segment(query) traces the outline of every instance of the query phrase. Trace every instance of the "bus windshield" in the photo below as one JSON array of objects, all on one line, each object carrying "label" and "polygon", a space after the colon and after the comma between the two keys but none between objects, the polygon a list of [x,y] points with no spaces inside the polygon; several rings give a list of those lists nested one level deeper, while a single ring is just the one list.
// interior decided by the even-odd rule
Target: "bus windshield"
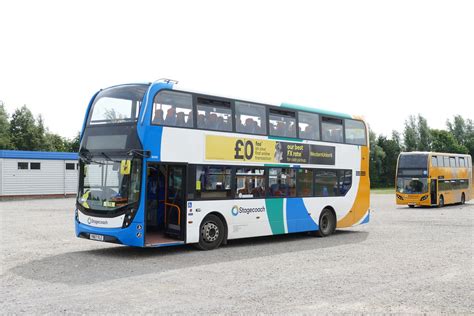
[{"label": "bus windshield", "polygon": [[141,84],[137,84],[135,85],[126,85],[114,87],[101,91],[94,100],[89,121],[90,125],[132,122],[137,120],[141,103],[149,85]]},{"label": "bus windshield", "polygon": [[95,211],[99,213],[112,213],[119,208],[137,202],[139,198],[141,174],[141,160],[137,159],[129,160],[115,160],[103,158],[95,158],[88,161],[81,161],[81,178],[79,188],[78,203],[86,209]]},{"label": "bus windshield", "polygon": [[428,191],[427,179],[425,178],[398,178],[397,183],[397,192],[401,193],[412,194],[419,194],[424,193]]}]

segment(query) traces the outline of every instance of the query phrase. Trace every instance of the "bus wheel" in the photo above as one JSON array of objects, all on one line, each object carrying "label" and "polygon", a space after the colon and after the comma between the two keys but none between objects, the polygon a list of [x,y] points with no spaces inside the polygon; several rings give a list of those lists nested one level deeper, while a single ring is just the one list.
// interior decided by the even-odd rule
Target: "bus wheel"
[{"label": "bus wheel", "polygon": [[461,198],[461,204],[465,204],[465,195],[463,191]]},{"label": "bus wheel", "polygon": [[444,207],[444,197],[441,195],[439,198],[439,207]]},{"label": "bus wheel", "polygon": [[198,249],[203,250],[211,250],[217,248],[222,242],[224,238],[224,234],[225,230],[222,221],[216,216],[211,214],[206,216],[202,222],[200,226],[200,235],[198,244],[196,245]]},{"label": "bus wheel", "polygon": [[416,206],[414,205],[409,205],[408,204],[409,208],[414,208]]},{"label": "bus wheel", "polygon": [[336,227],[336,218],[334,214],[330,209],[326,208],[322,211],[322,212],[320,216],[319,223],[319,229],[316,233],[317,236],[321,237],[325,237],[330,235],[335,231]]}]

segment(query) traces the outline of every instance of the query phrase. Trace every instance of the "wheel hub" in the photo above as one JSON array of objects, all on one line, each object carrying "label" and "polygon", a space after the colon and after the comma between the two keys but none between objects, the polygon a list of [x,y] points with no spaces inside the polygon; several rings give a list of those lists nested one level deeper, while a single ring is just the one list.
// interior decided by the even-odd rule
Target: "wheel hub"
[{"label": "wheel hub", "polygon": [[219,236],[219,228],[214,223],[210,222],[206,223],[205,223],[202,228],[202,233],[201,231],[204,240],[207,242],[213,242],[217,240]]}]

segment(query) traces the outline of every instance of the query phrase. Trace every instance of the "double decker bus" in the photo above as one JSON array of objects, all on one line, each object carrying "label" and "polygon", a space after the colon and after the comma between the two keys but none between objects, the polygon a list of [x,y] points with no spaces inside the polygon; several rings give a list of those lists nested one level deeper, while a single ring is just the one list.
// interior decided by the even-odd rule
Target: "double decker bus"
[{"label": "double decker bus", "polygon": [[412,208],[416,206],[443,206],[447,204],[464,203],[472,198],[473,191],[472,186],[472,159],[470,155],[448,153],[426,152],[406,152],[400,154],[398,158],[396,180],[396,203],[399,205],[407,205]]},{"label": "double decker bus", "polygon": [[76,235],[83,238],[140,247],[158,247],[192,243],[201,249],[212,249],[232,239],[301,232],[313,232],[320,236],[328,236],[337,229],[367,223],[369,219],[369,155],[367,127],[362,119],[343,114],[290,104],[270,105],[175,89],[177,84],[169,79],[147,84],[124,84],[101,90],[94,95],[88,106],[81,136],[79,182],[75,216]]}]

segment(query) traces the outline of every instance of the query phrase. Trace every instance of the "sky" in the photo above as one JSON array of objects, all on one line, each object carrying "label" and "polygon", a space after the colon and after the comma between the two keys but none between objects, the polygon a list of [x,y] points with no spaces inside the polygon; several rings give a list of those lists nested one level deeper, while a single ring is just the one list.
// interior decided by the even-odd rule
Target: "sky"
[{"label": "sky", "polygon": [[457,114],[474,120],[474,1],[401,0],[397,1],[185,1],[49,1],[0,0],[0,98],[9,113],[26,104],[36,116],[41,114],[50,131],[66,137],[74,137],[81,128],[87,104],[95,92],[112,85],[135,82],[151,82],[163,77],[179,80],[179,88],[271,104],[286,102],[363,116],[376,133],[390,136],[392,130],[402,131],[404,122],[409,115],[423,114],[431,128],[445,128],[446,120]]}]

